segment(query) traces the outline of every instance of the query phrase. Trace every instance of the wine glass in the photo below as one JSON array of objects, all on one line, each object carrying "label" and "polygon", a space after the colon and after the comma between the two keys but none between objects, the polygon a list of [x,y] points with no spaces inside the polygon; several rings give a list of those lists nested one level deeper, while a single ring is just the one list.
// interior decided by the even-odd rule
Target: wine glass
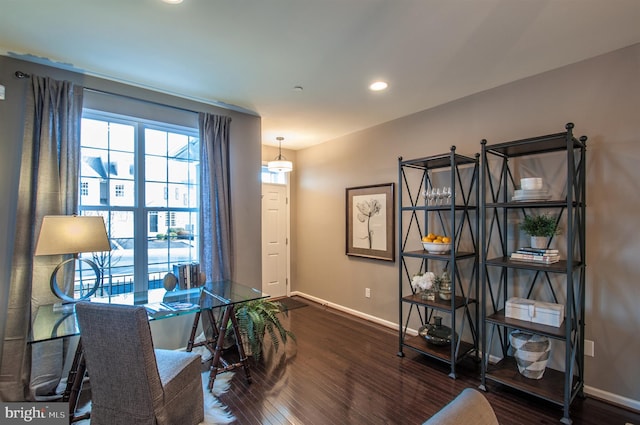
[{"label": "wine glass", "polygon": [[446,204],[450,206],[452,194],[451,189],[451,188],[446,186],[443,188],[443,198],[447,199],[446,200]]},{"label": "wine glass", "polygon": [[435,191],[435,196],[436,206],[438,202],[442,203],[442,192],[440,188],[437,188]]},{"label": "wine glass", "polygon": [[429,198],[429,204],[432,204],[437,199],[436,196],[436,189],[432,189],[434,188],[430,189]]},{"label": "wine glass", "polygon": [[422,196],[424,197],[426,203],[428,204],[428,202],[431,198],[431,189],[427,189],[422,192]]}]

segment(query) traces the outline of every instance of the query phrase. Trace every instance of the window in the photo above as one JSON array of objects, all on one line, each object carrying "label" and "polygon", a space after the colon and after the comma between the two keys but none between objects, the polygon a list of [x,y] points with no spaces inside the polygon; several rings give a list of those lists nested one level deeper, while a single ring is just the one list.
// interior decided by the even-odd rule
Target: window
[{"label": "window", "polygon": [[287,180],[286,173],[281,173],[269,171],[267,166],[263,164],[261,171],[261,182],[266,183],[287,184]]},{"label": "window", "polygon": [[104,218],[112,245],[112,251],[92,258],[104,272],[103,286],[96,295],[105,296],[134,292],[143,292],[161,286],[163,278],[176,264],[198,262],[199,186],[199,143],[197,129],[187,128],[93,111],[85,110],[82,119],[80,189],[80,213],[84,215],[99,215]]}]

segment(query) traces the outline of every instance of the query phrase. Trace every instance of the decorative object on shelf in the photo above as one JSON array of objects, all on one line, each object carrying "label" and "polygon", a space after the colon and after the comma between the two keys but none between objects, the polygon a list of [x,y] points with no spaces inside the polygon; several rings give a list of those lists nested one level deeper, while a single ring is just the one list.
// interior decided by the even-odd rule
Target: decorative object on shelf
[{"label": "decorative object on shelf", "polygon": [[428,233],[430,234],[423,236],[421,241],[424,249],[430,253],[441,254],[450,252],[452,244],[451,242],[451,238],[443,235],[436,235],[432,233]]},{"label": "decorative object on shelf", "polygon": [[451,187],[445,186],[442,189],[438,188],[430,188],[422,192],[422,195],[427,205],[443,205],[447,204],[450,205],[453,194]]},{"label": "decorative object on shelf", "polygon": [[542,214],[538,215],[526,215],[523,222],[520,224],[520,228],[531,237],[531,248],[538,248],[542,249],[547,248],[550,238],[558,232],[557,225],[557,221],[556,217],[546,214]]},{"label": "decorative object on shelf", "polygon": [[544,248],[548,245],[549,241],[549,237],[543,236],[531,236],[531,247],[536,248]]},{"label": "decorative object on shelf", "polygon": [[434,316],[434,323],[429,323],[419,328],[419,335],[425,338],[428,343],[441,346],[450,344],[452,340],[457,339],[457,334],[449,327],[442,324],[442,316]]},{"label": "decorative object on shelf", "polygon": [[550,200],[551,196],[546,189],[536,190],[520,190],[516,189],[512,198],[513,201],[518,202],[522,202],[543,201]]},{"label": "decorative object on shelf", "polygon": [[[100,287],[102,273],[94,262],[84,258],[79,258],[78,253],[111,251],[111,246],[106,231],[104,220],[101,216],[53,215],[44,216],[34,254],[36,256],[73,254],[73,257],[63,261],[53,271],[50,280],[50,286],[53,293],[65,302],[74,302],[90,298]],[[87,266],[95,273],[95,282],[91,285],[84,285]],[[62,288],[58,281],[57,276],[59,271],[63,271]],[[77,288],[79,292],[79,298],[74,297]],[[80,281],[76,280],[76,271],[80,276]]]},{"label": "decorative object on shelf", "polygon": [[563,304],[545,302],[529,299],[515,297],[511,297],[505,304],[505,317],[556,327],[560,327],[564,319],[564,313],[565,309]]},{"label": "decorative object on shelf", "polygon": [[543,335],[531,334],[516,330],[511,332],[509,336],[511,345],[514,350],[514,355],[520,374],[531,379],[541,379],[545,371],[548,360],[550,356],[551,345],[549,339]]},{"label": "decorative object on shelf", "polygon": [[522,178],[520,179],[521,187],[522,190],[542,190],[543,188],[543,179],[541,178],[536,177],[534,178]]},{"label": "decorative object on shelf", "polygon": [[543,188],[542,178],[524,178],[520,180],[521,185],[521,189],[514,190],[514,195],[512,199],[514,201],[541,201],[550,199],[551,197],[547,190]]},{"label": "decorative object on shelf", "polygon": [[411,283],[412,288],[417,292],[420,292],[421,298],[424,300],[435,301],[435,294],[437,289],[435,284],[436,278],[435,274],[432,272],[426,272],[422,274],[417,274],[413,276]]},{"label": "decorative object on shelf", "polygon": [[279,143],[279,152],[275,159],[268,162],[267,167],[270,172],[291,172],[293,168],[292,162],[287,160],[282,154],[281,149],[281,144],[283,139],[285,138],[280,136],[275,138]]},{"label": "decorative object on shelf", "polygon": [[447,271],[445,269],[439,279],[438,286],[438,295],[440,299],[445,300],[451,300],[452,294],[452,286],[451,279]]},{"label": "decorative object on shelf", "polygon": [[559,255],[559,251],[554,249],[542,249],[531,247],[527,247],[525,248],[521,248],[511,254],[510,258],[511,260],[545,264],[552,264],[560,261]]},{"label": "decorative object on shelf", "polygon": [[395,236],[394,232],[395,226],[395,206],[394,183],[386,183],[377,185],[346,188],[346,255],[391,261],[395,261]]},{"label": "decorative object on shelf", "polygon": [[430,242],[422,242],[424,249],[430,253],[437,254],[445,254],[451,252],[451,242],[447,243],[441,242],[442,243]]}]

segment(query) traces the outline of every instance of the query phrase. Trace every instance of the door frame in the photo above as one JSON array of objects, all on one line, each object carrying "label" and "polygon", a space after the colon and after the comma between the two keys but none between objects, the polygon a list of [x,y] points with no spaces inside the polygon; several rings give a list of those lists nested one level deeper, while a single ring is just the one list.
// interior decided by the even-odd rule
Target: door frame
[{"label": "door frame", "polygon": [[[285,296],[289,296],[291,292],[291,210],[291,184],[290,173],[286,173],[285,176],[286,184],[279,183],[265,182],[261,181],[261,247],[262,249],[262,201],[264,185],[284,186],[286,195],[285,213],[286,223],[285,229],[286,247],[285,253],[286,257],[286,265],[285,269],[286,277],[286,284]],[[262,265],[265,259],[265,252],[261,249],[261,288],[264,292],[263,286],[264,282],[262,274]],[[266,162],[263,161],[262,166],[266,167]]]}]

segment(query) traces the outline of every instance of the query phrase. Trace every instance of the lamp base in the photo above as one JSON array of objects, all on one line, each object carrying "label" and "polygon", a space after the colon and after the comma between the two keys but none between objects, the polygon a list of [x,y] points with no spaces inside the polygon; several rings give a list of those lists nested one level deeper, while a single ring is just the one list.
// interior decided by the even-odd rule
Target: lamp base
[{"label": "lamp base", "polygon": [[65,313],[69,312],[70,313],[74,311],[75,306],[75,302],[58,302],[53,304],[53,312],[60,312]]},{"label": "lamp base", "polygon": [[[62,262],[55,268],[51,276],[50,283],[51,291],[64,302],[69,303],[74,303],[78,301],[88,299],[96,293],[100,285],[100,271],[97,265],[90,260],[73,257]],[[75,288],[73,290],[70,297],[64,289],[59,286],[57,279],[57,272],[68,263],[74,263],[76,259],[80,262],[83,262],[89,265],[94,272],[96,277],[93,285],[89,287],[85,288],[81,281],[80,296],[79,298],[74,298]],[[75,287],[75,264],[73,264],[74,276],[74,285]]]}]

